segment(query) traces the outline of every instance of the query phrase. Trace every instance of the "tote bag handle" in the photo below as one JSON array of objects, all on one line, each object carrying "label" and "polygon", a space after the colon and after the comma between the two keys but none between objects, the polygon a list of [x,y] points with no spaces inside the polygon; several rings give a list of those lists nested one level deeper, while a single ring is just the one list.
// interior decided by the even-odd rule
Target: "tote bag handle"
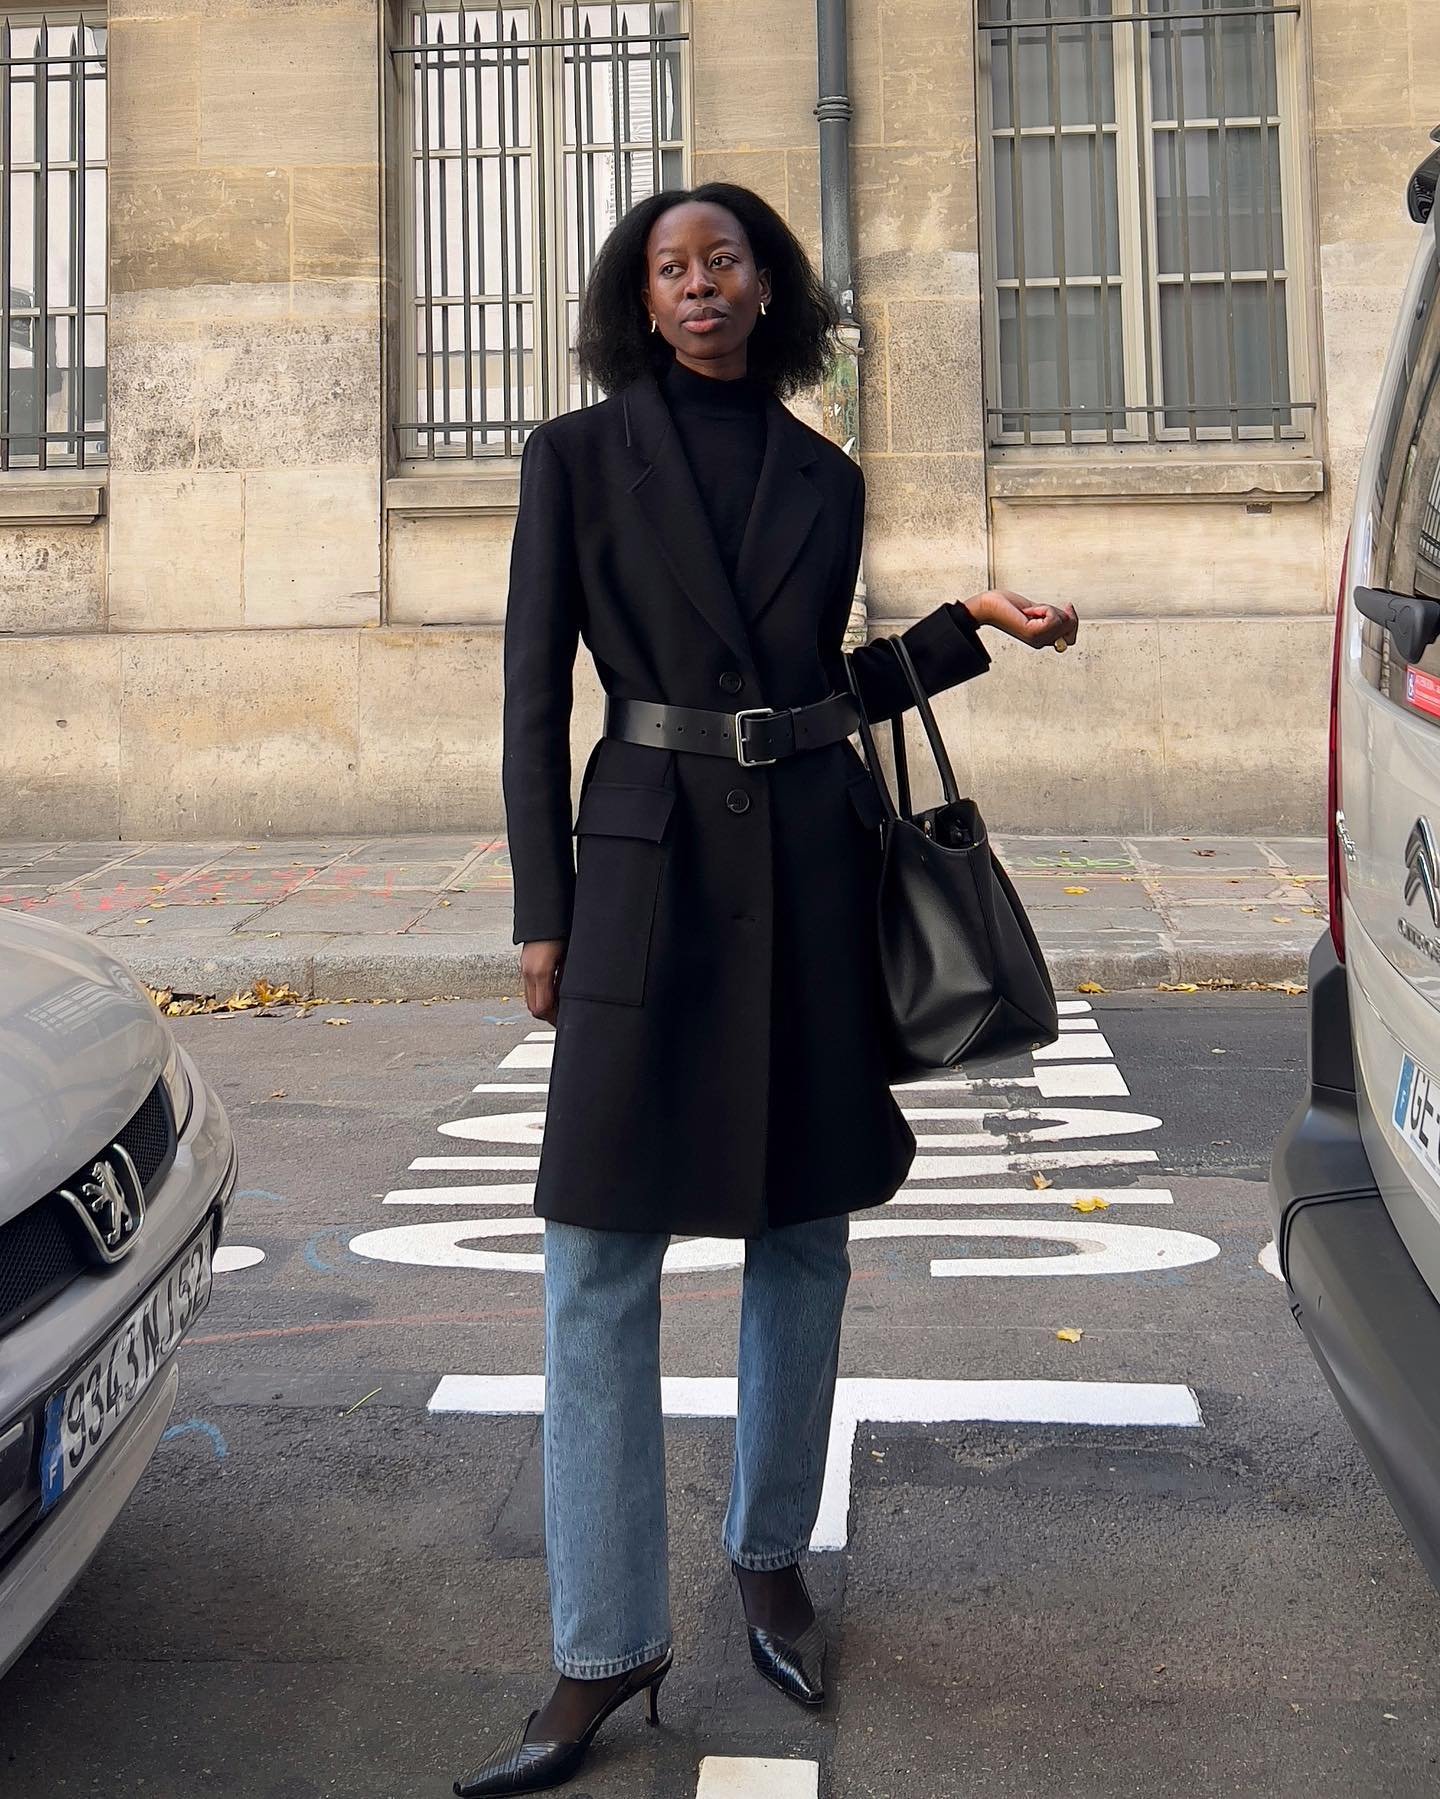
[{"label": "tote bag handle", "polygon": [[[858,726],[864,748],[867,768],[878,791],[888,819],[911,816],[911,798],[903,728],[903,713],[896,713],[890,721],[898,790],[898,809],[880,769],[872,728],[865,711],[849,656],[844,657],[847,681],[857,705]],[[897,633],[885,638],[898,662],[922,721],[928,742],[939,771],[946,803],[959,801],[960,794],[948,753],[933,713],[929,698],[919,678],[911,656]]]}]

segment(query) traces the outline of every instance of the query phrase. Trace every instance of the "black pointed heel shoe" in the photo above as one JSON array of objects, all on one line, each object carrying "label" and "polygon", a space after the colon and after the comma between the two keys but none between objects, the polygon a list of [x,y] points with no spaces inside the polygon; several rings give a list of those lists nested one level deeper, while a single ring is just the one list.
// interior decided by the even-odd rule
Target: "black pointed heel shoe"
[{"label": "black pointed heel shoe", "polygon": [[497,1799],[547,1790],[565,1784],[578,1773],[594,1736],[614,1711],[641,1692],[649,1692],[648,1724],[658,1726],[658,1692],[673,1664],[673,1651],[667,1651],[660,1663],[633,1671],[577,1740],[569,1742],[526,1742],[526,1733],[538,1712],[532,1712],[523,1727],[493,1751],[483,1765],[468,1777],[454,1781],[453,1790],[459,1799]]},{"label": "black pointed heel shoe", "polygon": [[[827,1645],[824,1629],[816,1617],[802,1635],[793,1641],[768,1631],[747,1625],[752,1662],[762,1677],[791,1700],[809,1709],[818,1709],[826,1703],[823,1673]],[[797,1572],[808,1599],[811,1595],[798,1568]],[[738,1584],[741,1571],[732,1564]]]}]

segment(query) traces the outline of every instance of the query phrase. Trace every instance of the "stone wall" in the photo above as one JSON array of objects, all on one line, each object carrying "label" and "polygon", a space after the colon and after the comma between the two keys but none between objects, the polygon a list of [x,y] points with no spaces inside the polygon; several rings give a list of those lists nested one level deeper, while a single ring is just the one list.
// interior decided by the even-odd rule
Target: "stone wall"
[{"label": "stone wall", "polygon": [[[497,826],[501,640],[515,471],[416,475],[393,466],[385,426],[398,375],[383,327],[400,306],[395,160],[386,168],[389,0],[115,0],[111,18],[111,466],[106,477],[0,482],[0,835],[119,837]],[[1279,463],[1189,474],[987,455],[984,436],[973,0],[851,0],[857,297],[862,328],[862,450],[870,497],[865,573],[872,619],[884,631],[993,581],[1078,604],[1086,630],[1065,659],[999,644],[993,673],[939,708],[994,824],[1061,829],[1316,828],[1322,803],[1325,673],[1334,587],[1360,444],[1416,232],[1403,211],[1404,183],[1440,113],[1440,59],[1420,35],[1433,0],[1391,0],[1382,24],[1361,0],[1308,0],[1301,87],[1313,97],[1311,279],[1322,426],[1313,452]],[[819,258],[814,8],[765,0],[694,0],[693,176],[743,181],[774,201]],[[581,668],[574,743],[577,773],[600,719],[594,672]]]}]

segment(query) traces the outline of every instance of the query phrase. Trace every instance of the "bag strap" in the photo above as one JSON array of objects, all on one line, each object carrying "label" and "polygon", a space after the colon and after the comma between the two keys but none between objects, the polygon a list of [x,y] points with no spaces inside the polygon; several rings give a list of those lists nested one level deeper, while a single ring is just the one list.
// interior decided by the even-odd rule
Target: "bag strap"
[{"label": "bag strap", "polygon": [[900,816],[881,770],[872,728],[868,718],[855,676],[851,653],[845,652],[842,656],[847,683],[856,705],[858,729],[864,752],[864,763],[880,800],[887,823],[894,824]]},{"label": "bag strap", "polygon": [[[909,686],[939,770],[946,802],[954,804],[961,797],[947,750],[935,719],[928,695],[919,679],[911,657],[900,636],[896,634],[888,638]],[[900,721],[898,714],[893,722],[898,729]]]}]

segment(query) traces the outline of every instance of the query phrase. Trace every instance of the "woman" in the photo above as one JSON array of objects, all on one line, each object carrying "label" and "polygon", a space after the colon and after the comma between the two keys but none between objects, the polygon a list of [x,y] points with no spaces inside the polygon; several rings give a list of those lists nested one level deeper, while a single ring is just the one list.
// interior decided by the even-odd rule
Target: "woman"
[{"label": "woman", "polygon": [[[904,1180],[917,1145],[889,1090],[874,919],[879,805],[856,750],[841,645],[860,561],[865,486],[855,462],[793,417],[780,398],[817,382],[832,350],[835,309],[784,221],[748,189],[713,183],[648,199],[619,221],[586,288],[577,347],[582,368],[611,398],[540,425],[525,444],[506,629],[503,774],[526,1002],[557,1029],[535,1209],[546,1219],[545,1528],[558,1684],[545,1706],[454,1790],[465,1798],[539,1791],[574,1775],[601,1720],[633,1695],[655,1696],[671,1665],[659,1355],[660,1269],[671,1234],[745,1238],[735,1472],[724,1532],[759,1672],[800,1704],[822,1704],[824,1640],[799,1569],[819,1508],[847,1280],[848,1213],[888,1201]],[[1078,629],[1074,613],[992,592],[937,608],[905,634],[922,681],[933,694],[985,670],[980,626],[1062,650]],[[583,637],[607,692],[606,733],[589,754],[572,838],[569,742],[573,662]],[[857,650],[852,663],[870,717],[891,717],[910,697],[886,647]]]}]

